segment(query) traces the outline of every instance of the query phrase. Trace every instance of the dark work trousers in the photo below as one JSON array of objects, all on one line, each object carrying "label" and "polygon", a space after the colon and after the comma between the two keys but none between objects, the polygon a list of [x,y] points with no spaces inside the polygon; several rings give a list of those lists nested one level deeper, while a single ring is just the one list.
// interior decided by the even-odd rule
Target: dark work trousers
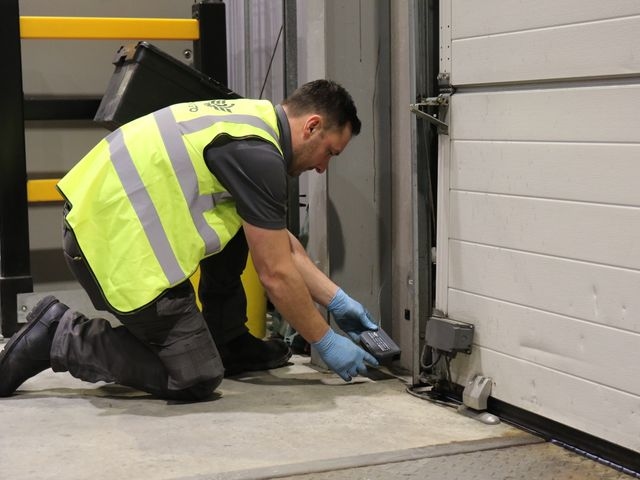
[{"label": "dark work trousers", "polygon": [[246,265],[248,254],[248,246],[242,227],[221,252],[204,259],[200,263],[200,280],[198,294],[203,307],[202,312],[213,337],[218,345],[222,347],[230,341],[247,332],[246,322],[247,302],[245,291],[240,277]]},{"label": "dark work trousers", "polygon": [[123,325],[114,327],[106,320],[99,318],[89,318],[71,308],[62,318],[53,340],[51,352],[51,363],[54,371],[68,371],[75,377],[90,382],[105,381],[133,387],[162,398],[182,400],[199,400],[208,398],[223,379],[223,365],[211,333],[223,343],[246,331],[246,301],[239,277],[246,261],[246,242],[242,229],[225,249],[202,264],[200,294],[204,296],[203,303],[207,318],[198,310],[193,289],[189,280],[170,289],[148,306],[131,314],[122,314],[114,311],[107,305],[70,229],[65,224],[63,231],[63,249],[67,264],[98,310],[107,310],[114,314]]}]

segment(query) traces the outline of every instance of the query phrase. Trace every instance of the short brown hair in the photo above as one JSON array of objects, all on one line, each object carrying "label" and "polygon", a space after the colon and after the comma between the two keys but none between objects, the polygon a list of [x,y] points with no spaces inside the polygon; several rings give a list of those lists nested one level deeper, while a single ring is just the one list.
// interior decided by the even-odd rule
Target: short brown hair
[{"label": "short brown hair", "polygon": [[357,115],[357,109],[350,94],[339,83],[329,80],[321,79],[306,83],[294,91],[282,104],[287,106],[293,116],[298,116],[312,112],[319,112],[327,118],[327,128],[337,127],[342,128],[349,122],[352,135],[359,135],[361,128],[361,122]]}]

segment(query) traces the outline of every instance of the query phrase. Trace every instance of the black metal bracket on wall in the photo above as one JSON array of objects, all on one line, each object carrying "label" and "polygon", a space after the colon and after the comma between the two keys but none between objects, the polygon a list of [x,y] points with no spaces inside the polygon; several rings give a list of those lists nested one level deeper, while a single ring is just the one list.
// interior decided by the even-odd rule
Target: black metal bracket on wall
[{"label": "black metal bracket on wall", "polygon": [[79,96],[37,95],[30,95],[24,97],[24,121],[43,121],[68,120],[93,122],[95,115],[101,100],[101,97]]},{"label": "black metal bracket on wall", "polygon": [[194,41],[194,68],[223,84],[228,87],[227,64],[226,17],[225,5],[222,0],[202,0],[192,6],[192,18],[198,19],[199,29],[199,40]]},{"label": "black metal bracket on wall", "polygon": [[22,77],[19,8],[19,0],[3,0],[0,4],[0,42],[4,50],[4,72],[0,77],[0,104],[2,108],[0,116],[0,333],[5,337],[12,335],[17,329],[17,293],[32,292],[33,284],[30,269],[29,231],[26,184],[27,180],[25,146],[24,115]]},{"label": "black metal bracket on wall", "polygon": [[[284,96],[287,97],[295,91],[298,85],[297,66],[297,9],[296,0],[283,0],[284,50],[284,69],[285,89]],[[300,231],[300,206],[299,181],[297,177],[288,177],[288,194],[287,225],[289,231],[298,238]]]}]

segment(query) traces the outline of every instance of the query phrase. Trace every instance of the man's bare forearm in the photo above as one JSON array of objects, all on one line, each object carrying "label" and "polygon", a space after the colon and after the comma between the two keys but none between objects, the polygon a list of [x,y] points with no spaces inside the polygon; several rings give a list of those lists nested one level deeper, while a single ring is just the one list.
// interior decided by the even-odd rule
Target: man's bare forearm
[{"label": "man's bare forearm", "polygon": [[339,287],[324,274],[313,262],[295,236],[288,232],[294,264],[302,277],[314,301],[326,307],[337,291]]},{"label": "man's bare forearm", "polygon": [[[268,230],[253,226],[245,223],[244,228],[254,264],[259,277],[271,301],[283,317],[309,342],[315,342],[319,340],[327,333],[329,326],[313,303],[311,292],[307,284],[307,280],[311,281],[313,276],[317,276],[307,264],[299,268],[295,260],[287,230]],[[326,276],[316,277],[324,286],[320,289],[326,289]],[[308,275],[308,279],[303,276]]]}]

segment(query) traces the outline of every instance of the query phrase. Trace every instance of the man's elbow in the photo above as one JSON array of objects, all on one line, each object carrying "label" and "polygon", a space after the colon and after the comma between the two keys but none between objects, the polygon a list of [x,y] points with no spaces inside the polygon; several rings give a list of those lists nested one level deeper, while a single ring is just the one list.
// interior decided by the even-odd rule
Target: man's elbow
[{"label": "man's elbow", "polygon": [[257,269],[258,278],[266,291],[270,298],[277,296],[280,291],[286,286],[286,280],[287,276],[285,271],[281,268],[265,268],[267,267]]}]

